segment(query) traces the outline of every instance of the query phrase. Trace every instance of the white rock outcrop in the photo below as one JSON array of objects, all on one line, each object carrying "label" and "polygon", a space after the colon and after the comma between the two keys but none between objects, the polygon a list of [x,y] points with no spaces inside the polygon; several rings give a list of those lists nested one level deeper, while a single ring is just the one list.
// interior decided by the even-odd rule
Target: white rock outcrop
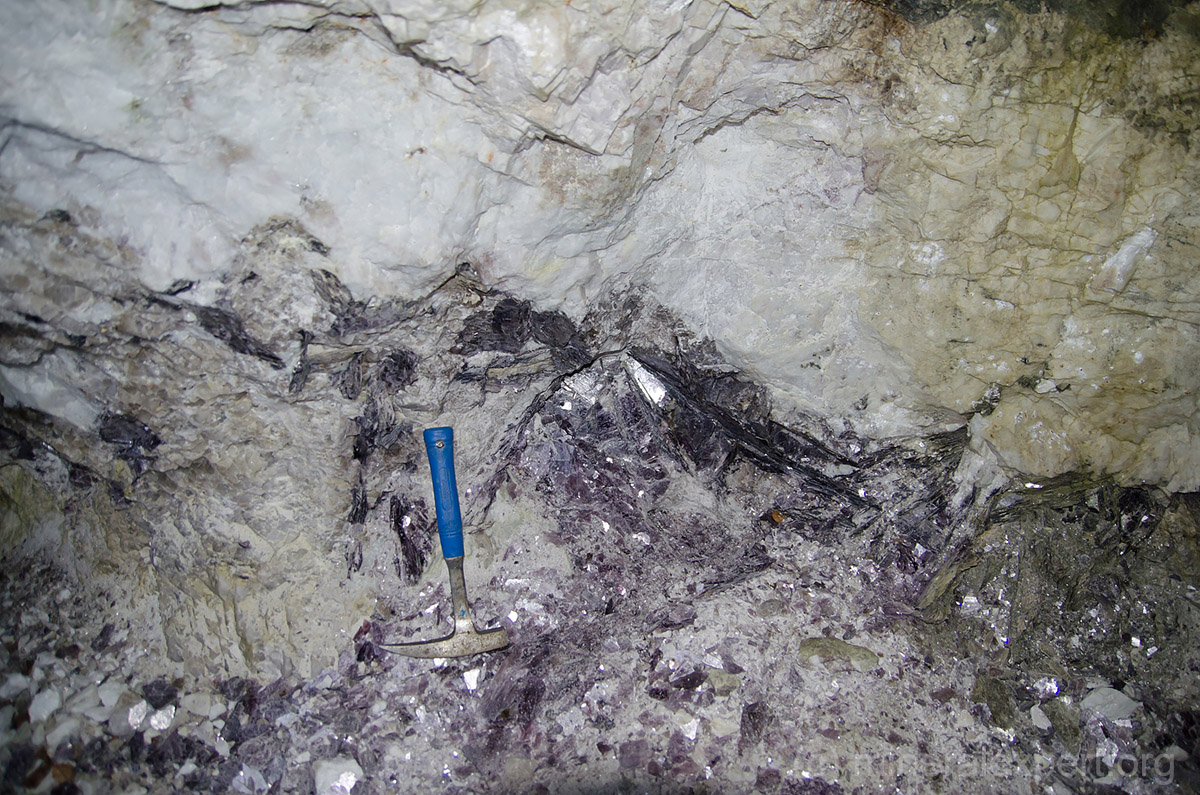
[{"label": "white rock outcrop", "polygon": [[[5,153],[0,164],[9,199],[39,214],[59,207],[127,252],[137,278],[155,290],[193,278],[199,295],[228,270],[238,240],[272,216],[292,216],[332,249],[338,275],[358,294],[413,297],[431,288],[461,259],[475,263],[486,282],[578,314],[620,283],[641,283],[792,404],[845,418],[874,434],[907,433],[969,413],[995,383],[1005,389],[993,412],[977,417],[972,433],[1005,463],[1035,476],[1083,468],[1178,489],[1200,488],[1195,434],[1196,164],[1190,108],[1195,44],[1182,21],[1150,44],[1112,40],[1060,14],[1023,15],[1004,5],[919,26],[862,4],[586,3],[366,3],[284,4],[108,3],[100,15],[65,2],[12,5],[5,31]],[[4,369],[6,395],[80,423],[89,419],[88,402],[53,357],[40,368]],[[113,309],[99,301],[86,308],[60,304],[78,322],[103,323]],[[1051,394],[1021,388],[1020,380],[1046,377],[1058,386]],[[8,310],[44,310],[32,296],[12,297]]]}]

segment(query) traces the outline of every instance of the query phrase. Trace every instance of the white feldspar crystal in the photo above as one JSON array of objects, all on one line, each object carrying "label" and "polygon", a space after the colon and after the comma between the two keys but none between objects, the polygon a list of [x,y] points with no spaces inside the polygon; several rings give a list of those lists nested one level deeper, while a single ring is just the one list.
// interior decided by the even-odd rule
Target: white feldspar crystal
[{"label": "white feldspar crystal", "polygon": [[82,714],[90,720],[100,723],[107,723],[111,718],[114,707],[101,705],[98,705],[84,709]]},{"label": "white feldspar crystal", "polygon": [[65,708],[74,713],[82,713],[97,708],[103,708],[99,700],[98,688],[93,684],[88,684],[67,698],[65,702]]},{"label": "white feldspar crystal", "polygon": [[1111,720],[1125,720],[1131,717],[1141,704],[1118,690],[1108,687],[1100,687],[1090,692],[1081,702],[1082,708],[1095,710]]},{"label": "white feldspar crystal", "polygon": [[666,388],[657,378],[638,362],[634,360],[628,360],[627,366],[637,386],[647,400],[656,405],[662,405],[667,395]]},{"label": "white feldspar crystal", "polygon": [[346,795],[351,792],[363,775],[362,769],[355,760],[343,757],[319,761],[314,764],[315,795]]},{"label": "white feldspar crystal", "polygon": [[180,706],[195,716],[203,718],[216,718],[220,713],[212,714],[212,712],[215,701],[214,697],[208,693],[199,692],[185,694],[180,699]]},{"label": "white feldspar crystal", "polygon": [[28,710],[30,721],[36,723],[42,722],[59,708],[62,702],[61,695],[55,688],[47,688],[36,694],[30,704]]},{"label": "white feldspar crystal", "polygon": [[0,389],[6,397],[19,405],[37,407],[50,414],[67,420],[80,427],[91,427],[101,410],[78,389],[51,369],[11,368],[0,365]]},{"label": "white feldspar crystal", "polygon": [[478,686],[481,669],[477,668],[466,670],[463,674],[464,683],[469,691],[474,691]]},{"label": "white feldspar crystal", "polygon": [[1158,234],[1152,227],[1145,227],[1122,242],[1118,250],[1107,258],[1089,284],[1089,288],[1094,292],[1105,291],[1119,293],[1124,289],[1133,275],[1138,263],[1157,239]]},{"label": "white feldspar crystal", "polygon": [[115,706],[121,697],[128,689],[125,684],[114,678],[109,678],[98,687],[98,696],[101,703],[106,707],[111,707]]},{"label": "white feldspar crystal", "polygon": [[19,673],[9,673],[2,684],[0,684],[0,698],[11,699],[21,692],[29,689],[31,683],[28,677]]},{"label": "white feldspar crystal", "polygon": [[47,748],[52,749],[57,749],[61,743],[70,739],[73,735],[77,735],[81,727],[80,721],[76,718],[69,718],[59,722],[54,729],[47,733],[45,739]]},{"label": "white feldspar crystal", "polygon": [[237,792],[247,795],[253,795],[260,792],[265,792],[269,786],[261,772],[256,768],[244,764],[231,783],[231,787]]}]

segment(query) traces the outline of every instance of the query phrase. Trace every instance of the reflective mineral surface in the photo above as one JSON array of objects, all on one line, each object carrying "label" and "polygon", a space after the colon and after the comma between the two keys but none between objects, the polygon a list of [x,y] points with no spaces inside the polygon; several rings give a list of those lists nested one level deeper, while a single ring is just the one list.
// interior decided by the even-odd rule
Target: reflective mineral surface
[{"label": "reflective mineral surface", "polygon": [[[14,0],[0,8],[0,656],[0,792],[77,793],[926,793],[1200,792],[1200,448],[1196,447],[1200,298],[1199,7],[1196,3],[718,2],[253,2]],[[389,645],[445,636],[454,619],[421,430],[452,425],[465,537],[465,580],[477,626],[506,628],[508,648],[459,658],[416,659],[389,653]]]}]

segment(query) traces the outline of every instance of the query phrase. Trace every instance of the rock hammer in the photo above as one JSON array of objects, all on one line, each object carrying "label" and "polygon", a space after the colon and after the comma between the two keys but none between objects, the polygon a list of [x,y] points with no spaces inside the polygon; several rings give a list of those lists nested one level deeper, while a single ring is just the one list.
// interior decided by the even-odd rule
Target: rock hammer
[{"label": "rock hammer", "polygon": [[509,645],[507,631],[503,626],[482,631],[475,625],[471,608],[467,598],[463,569],[464,551],[463,530],[453,458],[453,430],[450,426],[426,429],[423,434],[430,464],[440,546],[449,574],[454,626],[449,635],[431,640],[379,645],[385,650],[406,656],[422,658],[453,658],[501,649]]}]

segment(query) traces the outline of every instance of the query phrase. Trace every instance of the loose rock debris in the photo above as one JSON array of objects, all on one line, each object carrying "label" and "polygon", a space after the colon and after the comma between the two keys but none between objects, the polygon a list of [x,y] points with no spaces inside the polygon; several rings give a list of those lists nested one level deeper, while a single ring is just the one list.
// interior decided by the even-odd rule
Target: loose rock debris
[{"label": "loose rock debris", "polygon": [[[964,486],[959,471],[970,451],[962,429],[911,440],[871,440],[815,417],[777,418],[766,393],[653,307],[608,320],[543,316],[512,297],[487,293],[472,312],[458,314],[460,350],[435,364],[383,337],[304,385],[364,403],[344,462],[354,477],[347,524],[360,535],[348,548],[349,577],[363,577],[382,548],[394,549],[386,572],[394,585],[337,649],[337,664],[309,677],[186,676],[138,623],[98,608],[103,598],[47,562],[5,567],[0,762],[7,790],[49,792],[480,792],[484,791],[819,792],[961,790],[1170,792],[1195,786],[1197,749],[1195,607],[1196,501],[1079,478],[979,492]],[[471,434],[491,422],[494,452],[467,472],[464,505],[482,550],[481,615],[506,623],[514,640],[510,650],[458,661],[418,662],[380,653],[378,645],[429,633],[446,598],[431,568],[432,518],[415,485],[421,478],[409,455],[418,415],[394,401],[397,394],[429,392],[425,378],[465,406]],[[161,436],[131,415],[111,415],[97,431],[120,458],[161,452]],[[19,496],[23,469],[46,455],[9,430],[6,494]]]}]

